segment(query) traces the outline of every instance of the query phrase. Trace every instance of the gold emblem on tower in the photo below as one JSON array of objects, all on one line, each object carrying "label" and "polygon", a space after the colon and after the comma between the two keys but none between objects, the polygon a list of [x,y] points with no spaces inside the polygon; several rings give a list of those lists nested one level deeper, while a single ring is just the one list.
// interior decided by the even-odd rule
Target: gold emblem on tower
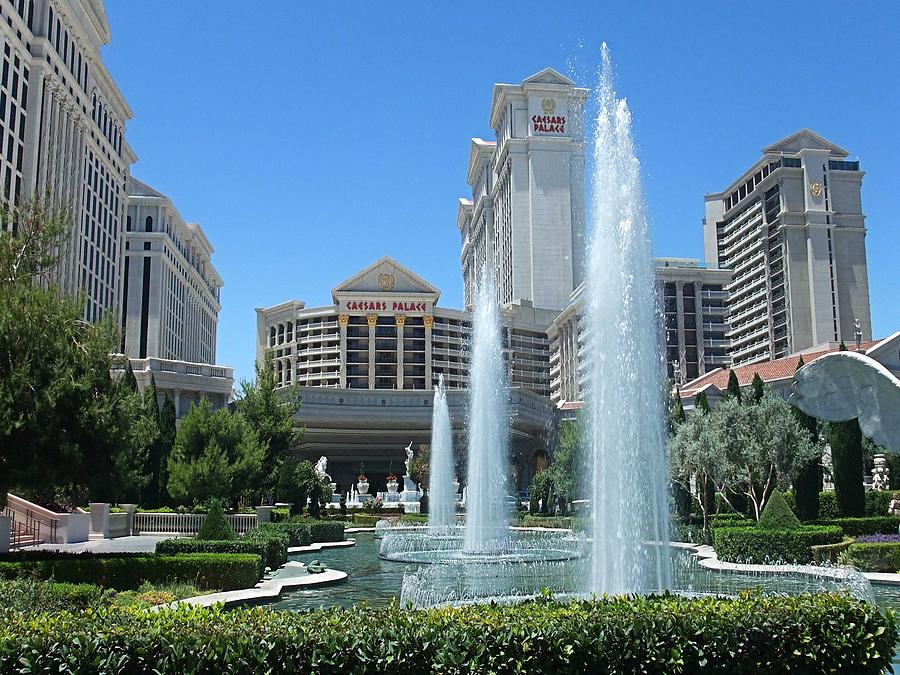
[{"label": "gold emblem on tower", "polygon": [[548,97],[544,97],[541,102],[541,108],[545,114],[550,115],[554,113],[556,109],[556,104],[555,99]]},{"label": "gold emblem on tower", "polygon": [[339,324],[342,327],[346,327],[349,323],[349,315],[345,314],[341,314],[338,316]]},{"label": "gold emblem on tower", "polygon": [[378,285],[381,290],[386,291],[390,291],[394,289],[395,285],[395,279],[393,275],[389,274],[380,274],[378,277]]},{"label": "gold emblem on tower", "polygon": [[376,314],[368,314],[367,317],[367,324],[370,328],[376,326],[377,322],[378,315]]},{"label": "gold emblem on tower", "polygon": [[818,182],[812,182],[809,186],[809,191],[812,196],[816,198],[820,196],[822,192],[822,185]]}]

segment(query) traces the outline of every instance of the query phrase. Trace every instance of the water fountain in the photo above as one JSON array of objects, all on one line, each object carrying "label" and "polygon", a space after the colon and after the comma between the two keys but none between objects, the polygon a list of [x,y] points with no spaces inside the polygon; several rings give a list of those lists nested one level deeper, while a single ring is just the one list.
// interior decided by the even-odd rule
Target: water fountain
[{"label": "water fountain", "polygon": [[404,577],[401,600],[419,607],[487,601],[514,602],[550,590],[560,598],[598,594],[641,594],[673,589],[682,594],[732,594],[749,587],[772,593],[843,591],[871,601],[871,588],[865,577],[852,570],[796,565],[735,570],[725,574],[709,574],[687,551],[674,552],[669,544],[668,474],[665,455],[663,361],[660,340],[661,326],[648,221],[643,200],[639,166],[631,135],[631,114],[624,100],[616,99],[610,55],[604,43],[597,93],[598,110],[595,127],[591,246],[586,278],[585,359],[586,411],[582,421],[586,450],[582,469],[583,489],[590,505],[588,554],[580,557],[574,534],[567,543],[508,534],[500,499],[505,492],[508,431],[497,305],[490,276],[484,276],[477,301],[470,378],[469,475],[465,537],[461,551],[455,541],[442,542],[443,550],[435,551],[431,542],[410,541],[400,559],[424,563],[423,558],[440,559],[450,565],[431,566]]},{"label": "water fountain", "polygon": [[455,508],[456,496],[453,484],[454,468],[452,444],[452,429],[443,375],[441,373],[434,398],[432,421],[431,451],[429,473],[429,510],[428,525],[434,529],[445,529],[455,524]]},{"label": "water fountain", "polygon": [[604,43],[598,92],[599,106],[595,127],[592,225],[586,287],[586,402],[585,429],[587,449],[583,474],[588,480],[585,490],[591,501],[591,568],[586,590],[597,593],[637,593],[668,588],[671,582],[671,564],[667,542],[669,533],[665,447],[662,351],[659,344],[660,326],[649,225],[642,195],[640,169],[631,138],[631,114],[624,100],[616,99],[609,51]]}]

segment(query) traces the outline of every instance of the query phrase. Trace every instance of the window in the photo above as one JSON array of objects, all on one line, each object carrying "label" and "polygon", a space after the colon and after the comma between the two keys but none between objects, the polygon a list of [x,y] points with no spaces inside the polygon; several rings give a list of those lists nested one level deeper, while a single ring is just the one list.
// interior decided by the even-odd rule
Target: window
[{"label": "window", "polygon": [[131,232],[132,220],[131,216],[127,216],[126,219],[126,231]]},{"label": "window", "polygon": [[148,232],[152,232],[153,230],[153,219],[151,216],[147,216],[145,222],[145,231]]}]

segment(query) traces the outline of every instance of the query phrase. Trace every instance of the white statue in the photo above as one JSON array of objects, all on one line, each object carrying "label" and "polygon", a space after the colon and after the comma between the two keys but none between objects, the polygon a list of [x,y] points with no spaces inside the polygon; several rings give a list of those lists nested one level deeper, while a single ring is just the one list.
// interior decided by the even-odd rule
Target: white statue
[{"label": "white statue", "polygon": [[328,461],[326,456],[321,456],[317,462],[315,466],[315,471],[319,476],[324,478],[329,477],[326,471]]},{"label": "white statue", "polygon": [[894,452],[900,452],[900,415],[895,411],[900,410],[900,381],[880,363],[860,352],[840,351],[827,354],[806,365],[796,373],[790,402],[809,415],[831,422],[839,422],[858,418],[860,428],[864,436],[871,439],[874,443],[888,448]]},{"label": "white statue", "polygon": [[410,476],[410,465],[413,457],[412,442],[405,448],[406,455],[405,466],[405,475]]}]

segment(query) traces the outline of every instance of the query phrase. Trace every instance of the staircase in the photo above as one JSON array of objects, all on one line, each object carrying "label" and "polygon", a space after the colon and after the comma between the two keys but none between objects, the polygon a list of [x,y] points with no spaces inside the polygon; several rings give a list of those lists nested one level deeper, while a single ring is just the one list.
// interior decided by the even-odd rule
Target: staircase
[{"label": "staircase", "polygon": [[57,531],[61,515],[12,494],[7,494],[7,505],[2,514],[11,518],[10,537],[10,550],[45,543],[55,543],[57,539]]}]

